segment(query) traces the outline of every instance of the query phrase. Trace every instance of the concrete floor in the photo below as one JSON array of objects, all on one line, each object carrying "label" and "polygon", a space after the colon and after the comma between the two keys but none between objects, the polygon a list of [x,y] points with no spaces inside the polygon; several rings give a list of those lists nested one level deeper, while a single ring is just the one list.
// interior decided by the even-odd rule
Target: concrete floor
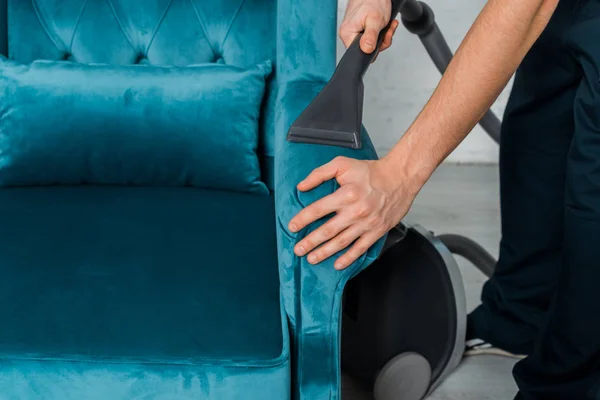
[{"label": "concrete floor", "polygon": [[[468,236],[476,240],[496,257],[500,238],[499,197],[498,188],[498,168],[494,166],[467,166],[443,165],[436,173],[419,195],[405,221],[423,226],[437,234],[446,233],[456,233]],[[512,400],[517,391],[511,373],[515,361],[507,358],[491,356],[479,356],[464,359],[461,365],[428,399],[433,400]],[[464,260],[458,259],[465,284],[468,309],[471,310],[479,304],[479,296],[485,276]],[[372,395],[357,388],[348,378],[344,376],[344,400],[372,400]]]}]

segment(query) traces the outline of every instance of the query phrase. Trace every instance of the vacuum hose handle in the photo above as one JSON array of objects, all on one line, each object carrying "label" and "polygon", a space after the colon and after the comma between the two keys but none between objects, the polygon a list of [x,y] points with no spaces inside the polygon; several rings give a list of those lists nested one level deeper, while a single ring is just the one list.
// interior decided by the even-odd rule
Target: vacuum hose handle
[{"label": "vacuum hose handle", "polygon": [[360,41],[364,33],[359,34],[352,43],[347,50],[340,61],[337,67],[361,80],[370,65],[379,51],[381,45],[392,23],[395,19],[406,0],[392,0],[392,10],[390,20],[388,24],[379,34],[375,50],[372,53],[368,54],[362,51],[360,47]]}]

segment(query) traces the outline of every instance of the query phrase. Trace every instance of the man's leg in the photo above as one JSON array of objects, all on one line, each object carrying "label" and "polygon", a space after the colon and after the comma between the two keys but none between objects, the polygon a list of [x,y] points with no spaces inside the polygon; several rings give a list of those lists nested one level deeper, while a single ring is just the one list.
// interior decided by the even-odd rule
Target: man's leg
[{"label": "man's leg", "polygon": [[467,338],[482,339],[510,353],[527,354],[531,352],[534,340],[545,318],[557,280],[561,262],[566,164],[567,155],[574,127],[573,114],[573,103],[578,83],[577,66],[559,43],[563,33],[570,21],[572,2],[561,2],[550,24],[525,59],[517,73],[503,122],[500,156],[500,175],[502,236],[499,259],[494,275],[484,286],[482,294],[482,305],[469,315]]},{"label": "man's leg", "polygon": [[600,399],[600,40],[600,0],[590,0],[583,11],[579,23],[575,24],[569,41],[584,73],[574,104],[575,131],[568,158],[565,212],[565,231],[563,245],[563,263],[548,321],[543,330],[531,356],[516,365],[514,375],[521,391],[517,398],[526,400],[567,399]]}]

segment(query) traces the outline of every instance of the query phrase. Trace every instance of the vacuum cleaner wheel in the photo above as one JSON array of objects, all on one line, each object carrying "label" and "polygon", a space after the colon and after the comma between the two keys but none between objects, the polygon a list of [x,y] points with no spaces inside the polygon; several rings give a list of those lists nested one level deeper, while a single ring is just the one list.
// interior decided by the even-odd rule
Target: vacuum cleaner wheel
[{"label": "vacuum cleaner wheel", "polygon": [[419,354],[412,352],[407,352],[399,355],[390,360],[381,370],[377,377],[374,387],[374,396],[376,400],[422,400],[427,393],[431,383],[432,374],[430,365],[426,358]]}]

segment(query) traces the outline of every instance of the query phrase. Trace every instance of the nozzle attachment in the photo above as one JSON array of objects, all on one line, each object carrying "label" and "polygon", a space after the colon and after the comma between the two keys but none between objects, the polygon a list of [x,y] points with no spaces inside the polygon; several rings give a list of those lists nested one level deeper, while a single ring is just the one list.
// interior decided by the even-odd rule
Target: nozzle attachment
[{"label": "nozzle attachment", "polygon": [[355,149],[360,149],[362,145],[361,138],[364,90],[363,77],[378,52],[388,30],[403,4],[406,0],[393,0],[391,17],[388,26],[380,32],[375,51],[369,54],[363,52],[359,45],[362,34],[358,35],[341,59],[331,80],[314,99],[290,128],[287,139],[291,142],[338,146]]}]

